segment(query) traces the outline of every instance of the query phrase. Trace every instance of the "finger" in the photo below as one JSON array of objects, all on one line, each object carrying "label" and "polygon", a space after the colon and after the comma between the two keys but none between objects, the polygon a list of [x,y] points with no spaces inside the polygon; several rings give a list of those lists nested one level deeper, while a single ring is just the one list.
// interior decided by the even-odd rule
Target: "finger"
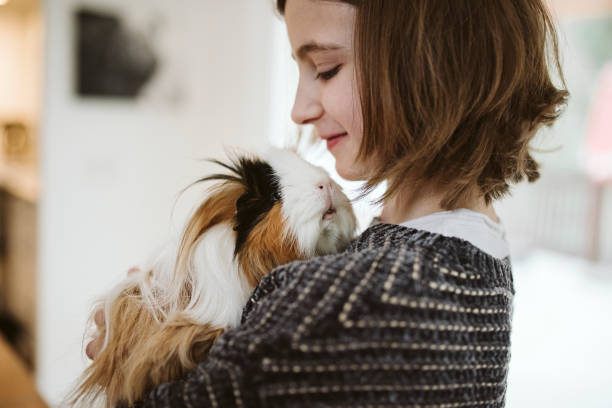
[{"label": "finger", "polygon": [[87,344],[86,349],[86,354],[91,360],[95,359],[95,358],[101,349],[103,344],[104,338],[103,336],[97,336],[91,341]]},{"label": "finger", "polygon": [[94,321],[98,328],[101,328],[105,326],[105,318],[104,311],[103,309],[99,309],[95,312],[94,317]]}]

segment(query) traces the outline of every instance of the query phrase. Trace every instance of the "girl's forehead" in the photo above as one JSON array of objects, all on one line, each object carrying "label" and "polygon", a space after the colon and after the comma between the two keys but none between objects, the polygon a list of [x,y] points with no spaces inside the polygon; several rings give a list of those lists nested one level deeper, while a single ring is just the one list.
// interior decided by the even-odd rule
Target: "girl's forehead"
[{"label": "girl's forehead", "polygon": [[305,0],[288,0],[286,6],[284,15],[290,42],[296,59],[301,59],[307,53],[342,48],[350,48],[352,44],[355,13],[354,7],[346,3],[337,1]]}]

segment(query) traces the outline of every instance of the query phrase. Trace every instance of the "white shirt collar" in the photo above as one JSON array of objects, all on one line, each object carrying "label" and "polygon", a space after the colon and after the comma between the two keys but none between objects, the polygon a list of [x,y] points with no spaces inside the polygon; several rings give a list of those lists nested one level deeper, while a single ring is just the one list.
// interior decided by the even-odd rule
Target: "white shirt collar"
[{"label": "white shirt collar", "polygon": [[484,214],[464,208],[454,210],[438,212],[401,223],[400,225],[408,227],[427,231],[447,236],[455,237],[466,240],[483,251],[497,258],[502,259],[510,255],[509,247],[506,237],[506,233],[501,221],[496,223]]}]

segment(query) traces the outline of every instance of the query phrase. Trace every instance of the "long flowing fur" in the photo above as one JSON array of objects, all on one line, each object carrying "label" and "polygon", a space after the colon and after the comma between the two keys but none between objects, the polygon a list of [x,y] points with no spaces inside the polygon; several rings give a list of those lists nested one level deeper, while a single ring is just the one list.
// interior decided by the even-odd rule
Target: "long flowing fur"
[{"label": "long flowing fur", "polygon": [[155,385],[173,380],[183,375],[203,359],[217,337],[222,333],[223,329],[204,324],[200,325],[179,315],[160,322],[149,307],[144,305],[138,282],[132,282],[111,302],[108,318],[107,341],[105,346],[85,372],[82,382],[77,389],[73,403],[80,403],[84,406],[91,406],[100,396],[105,395],[107,408],[113,406],[120,402],[127,402],[131,404],[143,396],[146,391]]},{"label": "long flowing fur", "polygon": [[[119,403],[133,404],[155,385],[180,378],[204,359],[217,338],[228,328],[238,325],[242,309],[252,290],[264,276],[276,266],[313,255],[313,250],[307,250],[288,223],[289,214],[281,204],[278,180],[270,175],[271,167],[265,162],[242,157],[228,165],[215,161],[231,172],[207,177],[198,181],[221,181],[208,190],[208,197],[192,215],[181,237],[160,256],[151,268],[131,275],[118,285],[100,306],[104,308],[106,326],[99,335],[104,337],[104,346],[79,380],[78,384],[68,398],[72,405],[89,406],[102,400],[108,408]],[[339,249],[348,242],[355,230],[355,220],[350,205],[341,193],[335,193],[343,196],[345,200],[336,200],[344,206],[338,219],[344,224],[343,228],[329,224],[326,236],[338,237],[331,250]],[[313,221],[321,225],[320,212],[318,208]],[[284,157],[278,152],[276,165],[280,168]],[[319,179],[321,170],[311,166]]]},{"label": "long flowing fur", "polygon": [[[203,244],[201,238],[214,227],[218,230],[231,233],[233,218],[236,212],[235,203],[247,190],[238,178],[217,178],[226,180],[212,187],[207,198],[192,215],[181,238],[178,249],[170,247],[164,255],[159,258],[152,270],[138,273],[125,279],[104,302],[106,326],[99,335],[105,338],[104,347],[85,371],[70,399],[73,405],[89,406],[104,396],[107,408],[122,402],[133,403],[142,397],[146,391],[155,385],[179,378],[205,358],[208,350],[225,329],[225,325],[204,323],[198,317],[201,308],[209,305],[200,305],[205,299],[200,298],[198,289],[204,285],[212,286],[216,282],[202,282],[194,257],[198,243]],[[230,242],[215,242],[214,249],[224,248],[226,253],[216,253],[221,258],[230,258],[230,265],[205,265],[205,267],[220,267],[220,273],[236,270],[231,257],[233,246],[227,250],[234,240],[232,235]],[[248,293],[250,287],[242,291]]]},{"label": "long flowing fur", "polygon": [[[71,404],[89,406],[101,397],[105,397],[105,406],[110,407],[122,401],[131,404],[141,398],[152,386],[179,378],[205,358],[206,354],[218,336],[222,334],[226,327],[220,325],[204,323],[198,320],[198,303],[203,300],[197,296],[197,288],[206,284],[194,270],[194,265],[189,256],[180,257],[175,248],[171,248],[157,261],[154,270],[138,273],[125,279],[103,303],[107,325],[99,334],[105,338],[104,347],[85,371],[71,399]],[[244,191],[244,187],[232,180],[211,188],[211,195],[197,210],[191,218],[183,235],[182,242],[184,253],[193,255],[200,238],[215,226],[231,230],[230,222],[235,212],[235,201]],[[219,242],[216,247],[222,247],[225,243]],[[229,264],[221,272],[227,272]],[[217,253],[221,258],[227,254]],[[207,267],[221,266],[212,264]],[[178,259],[182,262],[171,262]]]}]

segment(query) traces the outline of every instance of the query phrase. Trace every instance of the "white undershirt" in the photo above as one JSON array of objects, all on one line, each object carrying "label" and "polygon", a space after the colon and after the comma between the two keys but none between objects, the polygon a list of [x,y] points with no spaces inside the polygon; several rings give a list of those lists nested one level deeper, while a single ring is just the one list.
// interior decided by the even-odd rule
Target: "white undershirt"
[{"label": "white undershirt", "polygon": [[497,258],[502,259],[509,255],[509,247],[506,237],[505,230],[501,222],[496,223],[484,214],[468,209],[463,208],[454,210],[437,212],[405,222],[400,225],[453,237],[457,237],[466,240],[483,251]]}]

